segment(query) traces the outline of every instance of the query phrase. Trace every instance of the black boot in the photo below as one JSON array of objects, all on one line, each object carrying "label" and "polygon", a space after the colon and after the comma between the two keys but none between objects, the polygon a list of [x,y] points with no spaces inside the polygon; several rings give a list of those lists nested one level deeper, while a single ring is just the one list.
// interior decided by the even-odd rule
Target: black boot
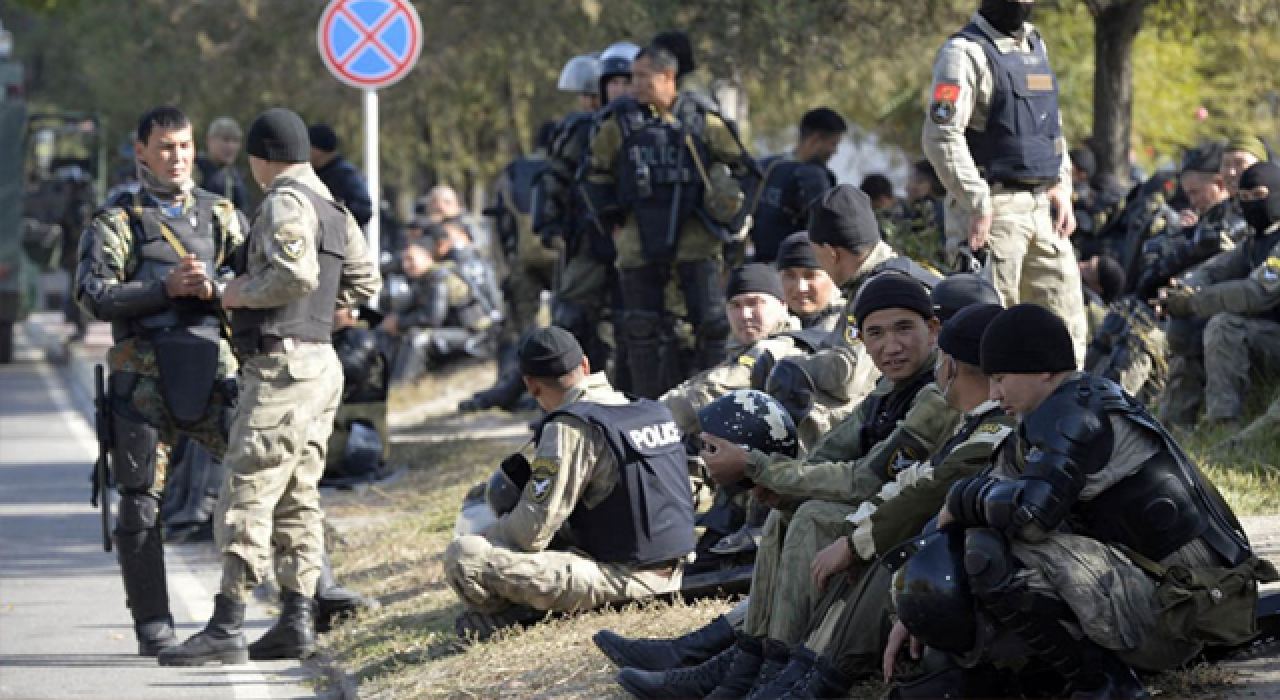
[{"label": "black boot", "polygon": [[242,629],[246,607],[244,603],[238,603],[222,593],[215,597],[215,611],[205,628],[179,645],[159,652],[157,659],[160,666],[200,666],[219,661],[223,665],[248,663],[249,653]]},{"label": "black boot", "polygon": [[115,540],[128,606],[133,616],[139,656],[154,657],[163,649],[175,646],[177,642],[169,609],[162,540],[157,526],[135,533],[116,533]]},{"label": "black boot", "polygon": [[538,610],[524,605],[515,605],[494,613],[486,613],[470,610],[464,612],[455,619],[455,631],[460,640],[482,643],[503,630],[531,626],[547,618],[547,611]]},{"label": "black boot", "polygon": [[281,610],[279,619],[263,636],[248,647],[250,660],[307,659],[315,653],[316,636],[313,619],[315,603],[312,597],[286,590],[281,597]]},{"label": "black boot", "polygon": [[792,662],[774,682],[774,687],[779,689],[778,694],[766,694],[762,697],[779,698],[786,700],[814,700],[830,698],[845,698],[854,681],[852,677],[839,671],[825,659],[817,656],[807,648],[802,649],[795,655]]},{"label": "black boot", "polygon": [[734,700],[746,697],[756,682],[763,662],[763,640],[744,634],[740,635],[736,644],[736,653],[727,675],[706,698]]},{"label": "black boot", "polygon": [[318,580],[315,598],[315,628],[317,633],[322,634],[329,632],[334,624],[359,612],[378,610],[381,604],[376,600],[365,596],[339,585],[334,577],[327,552],[322,557],[321,573]]},{"label": "black boot", "polygon": [[725,616],[720,616],[707,625],[675,639],[630,639],[607,630],[601,630],[593,636],[593,642],[608,658],[621,668],[633,668],[642,670],[659,671],[700,664],[733,645],[735,641],[735,631]]},{"label": "black boot", "polygon": [[754,686],[751,691],[746,697],[755,700],[771,700],[769,696],[764,694],[766,690],[774,681],[790,664],[792,654],[790,646],[782,642],[770,639],[765,639],[763,647],[764,660],[762,664]]},{"label": "black boot", "polygon": [[505,345],[498,350],[499,363],[497,379],[491,387],[475,394],[469,399],[462,401],[459,405],[459,411],[464,413],[480,411],[495,407],[510,411],[514,409],[524,393],[525,389],[519,367],[518,348],[514,345]]},{"label": "black boot", "polygon": [[738,647],[734,644],[710,659],[696,666],[665,671],[648,671],[631,668],[622,668],[616,676],[616,681],[635,697],[645,700],[704,698],[725,680],[739,651]]}]

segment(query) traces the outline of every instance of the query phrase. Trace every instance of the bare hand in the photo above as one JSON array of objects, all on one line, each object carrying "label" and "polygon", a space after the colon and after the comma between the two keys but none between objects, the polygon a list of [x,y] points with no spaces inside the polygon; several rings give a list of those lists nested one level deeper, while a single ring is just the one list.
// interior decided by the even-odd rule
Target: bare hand
[{"label": "bare hand", "polygon": [[909,641],[909,652],[912,659],[918,660],[921,656],[922,646],[918,640],[910,635],[909,631],[901,621],[896,621],[890,634],[883,658],[882,669],[886,683],[891,680],[896,666],[900,649]]},{"label": "bare hand", "polygon": [[247,277],[237,277],[226,284],[222,294],[222,306],[226,309],[230,309],[239,308],[245,306],[242,291],[247,281]]},{"label": "bare hand", "polygon": [[815,557],[812,564],[811,571],[815,588],[820,593],[825,591],[828,579],[833,575],[848,569],[854,563],[854,555],[849,546],[849,539],[845,537],[839,537],[833,543],[822,550]]},{"label": "bare hand", "polygon": [[175,267],[167,275],[164,282],[166,293],[169,297],[195,297],[203,299],[211,298],[213,289],[204,265],[193,255],[189,255],[183,257]]},{"label": "bare hand", "polygon": [[715,481],[722,485],[730,485],[740,482],[745,476],[745,470],[749,454],[746,450],[724,439],[704,432],[701,436],[703,443],[703,448],[700,455],[707,467],[708,472]]},{"label": "bare hand", "polygon": [[1197,212],[1191,209],[1183,209],[1179,215],[1179,223],[1180,227],[1187,228],[1194,226],[1198,221],[1198,216]]},{"label": "bare hand", "polygon": [[1075,231],[1077,226],[1074,211],[1074,207],[1070,197],[1063,188],[1053,187],[1048,191],[1047,196],[1055,212],[1054,229],[1062,238],[1069,238]]},{"label": "bare hand", "polygon": [[970,250],[975,253],[979,252],[986,246],[987,240],[993,221],[993,216],[989,214],[985,215],[975,215],[971,217],[969,222],[968,239]]}]

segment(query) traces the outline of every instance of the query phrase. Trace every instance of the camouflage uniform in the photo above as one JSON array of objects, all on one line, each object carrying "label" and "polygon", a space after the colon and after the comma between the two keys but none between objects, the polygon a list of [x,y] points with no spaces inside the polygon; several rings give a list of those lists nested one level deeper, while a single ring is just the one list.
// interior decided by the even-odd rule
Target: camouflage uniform
[{"label": "camouflage uniform", "polygon": [[[860,404],[854,414],[835,427],[804,460],[753,451],[748,460],[745,477],[783,497],[793,507],[770,512],[757,555],[745,630],[749,634],[792,644],[802,641],[815,600],[810,567],[816,553],[845,533],[846,520],[862,502],[874,497],[899,469],[932,453],[953,432],[963,415],[948,406],[936,386],[930,383],[920,388],[918,382],[932,380],[933,356],[917,376],[898,385],[883,379],[869,398]],[[904,410],[904,416],[882,441],[871,443],[878,426],[886,421],[886,408],[908,396],[902,392],[913,388],[918,391]]]},{"label": "camouflage uniform", "polygon": [[[235,398],[236,361],[225,339],[218,339],[208,359],[188,358],[190,376],[211,376],[214,388],[196,420],[177,421],[165,398],[154,341],[170,324],[202,326],[209,348],[217,332],[217,300],[170,299],[164,288],[165,267],[172,267],[182,255],[163,235],[167,229],[188,253],[194,253],[214,271],[236,258],[244,245],[246,223],[229,201],[203,191],[188,192],[176,209],[144,191],[96,215],[81,238],[75,286],[77,301],[90,315],[112,323],[116,342],[108,352],[109,394],[114,426],[112,462],[120,495],[115,535],[129,606],[137,625],[171,622],[158,517],[172,450],[178,435],[190,436],[219,460],[226,450],[228,425]],[[159,631],[138,631],[143,642]],[[177,392],[183,378],[169,376]]]},{"label": "camouflage uniform", "polygon": [[861,677],[878,670],[890,625],[890,571],[879,563],[879,556],[918,533],[940,511],[952,482],[976,474],[987,467],[996,448],[1015,426],[1014,418],[1004,415],[995,402],[987,401],[968,412],[958,430],[930,459],[906,467],[846,519],[845,530],[849,538],[849,548],[858,557],[849,571],[835,575],[812,617],[804,646],[832,662],[839,671],[851,677]]},{"label": "camouflage uniform", "polygon": [[[573,416],[555,416],[543,430],[541,439],[532,456],[532,475],[516,507],[489,527],[484,535],[465,535],[454,540],[445,551],[443,564],[446,581],[471,610],[494,614],[519,603],[540,610],[571,611],[589,610],[605,604],[645,598],[679,589],[683,574],[682,565],[641,571],[619,563],[600,562],[576,552],[550,549],[553,539],[581,504],[598,505],[614,490],[621,471],[616,457],[599,429]],[[582,380],[566,394],[563,406],[582,401],[617,406],[630,401],[612,388],[603,374],[595,373]]]},{"label": "camouflage uniform", "polygon": [[1165,333],[1158,323],[1153,310],[1138,299],[1126,297],[1107,305],[1090,290],[1085,290],[1086,314],[1090,329],[1090,343],[1084,367],[1085,371],[1116,381],[1127,391],[1149,405],[1154,405],[1164,391],[1169,371],[1168,350]]},{"label": "camouflage uniform", "polygon": [[509,273],[505,296],[510,310],[503,328],[501,340],[505,343],[514,344],[536,326],[543,291],[551,291],[554,287],[554,279],[557,256],[555,252],[545,247],[533,231],[531,218],[532,196],[532,183],[517,182],[517,169],[535,168],[547,160],[545,154],[537,152],[511,163],[495,185],[495,195],[499,236],[508,249]]},{"label": "camouflage uniform", "polygon": [[[343,371],[324,329],[325,342],[280,341],[279,348],[247,347],[241,373],[241,401],[231,431],[225,463],[228,473],[215,518],[215,538],[223,557],[221,593],[234,601],[245,602],[250,589],[264,580],[273,563],[282,590],[311,596],[320,575],[323,553],[322,514],[317,486],[324,469],[327,444],[341,398]],[[257,310],[268,311],[306,301],[324,283],[320,247],[320,218],[307,191],[332,203],[332,196],[308,163],[289,166],[269,185],[251,230],[241,291],[244,307],[233,312],[247,319]],[[345,242],[335,306],[350,309],[376,296],[382,284],[356,220],[346,212]],[[233,316],[238,341],[244,326]],[[326,318],[314,323],[332,324],[332,305]]]}]

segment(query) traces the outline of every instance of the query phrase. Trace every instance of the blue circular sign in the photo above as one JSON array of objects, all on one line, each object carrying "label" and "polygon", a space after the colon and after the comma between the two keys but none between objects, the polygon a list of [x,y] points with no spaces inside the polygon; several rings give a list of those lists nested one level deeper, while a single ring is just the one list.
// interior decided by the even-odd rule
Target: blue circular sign
[{"label": "blue circular sign", "polygon": [[422,49],[422,30],[419,15],[409,0],[333,0],[324,10],[317,28],[317,39],[321,55],[330,72],[342,82],[357,88],[378,89],[392,85],[404,77],[416,63]]}]

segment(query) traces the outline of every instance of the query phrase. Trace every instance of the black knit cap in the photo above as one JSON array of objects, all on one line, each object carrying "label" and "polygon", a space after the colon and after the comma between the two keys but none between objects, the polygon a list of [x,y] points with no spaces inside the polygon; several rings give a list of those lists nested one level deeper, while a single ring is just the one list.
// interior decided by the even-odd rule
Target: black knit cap
[{"label": "black knit cap", "polygon": [[730,300],[737,295],[747,293],[759,293],[772,295],[780,300],[784,300],[784,293],[778,273],[772,266],[764,263],[748,263],[731,271],[726,291],[725,298]]},{"label": "black knit cap", "polygon": [[533,330],[524,336],[519,346],[518,353],[522,375],[535,378],[560,378],[581,365],[584,355],[581,347],[572,334],[562,328],[552,326]]},{"label": "black knit cap", "polygon": [[1034,304],[1018,304],[1003,311],[990,322],[981,342],[981,369],[986,375],[1052,373],[1076,370],[1076,365],[1072,339],[1065,324],[1057,315],[1045,308]]},{"label": "black knit cap", "polygon": [[331,126],[323,123],[319,123],[310,126],[308,130],[311,145],[318,150],[328,153],[332,153],[336,151],[338,147],[338,138]]},{"label": "black knit cap", "polygon": [[999,304],[984,303],[967,306],[959,311],[943,324],[938,339],[938,346],[945,353],[960,362],[977,367],[981,366],[981,348],[983,335],[992,320],[1005,309]]},{"label": "black knit cap", "polygon": [[801,231],[788,235],[779,245],[775,264],[778,270],[793,268],[820,269],[807,232]]},{"label": "black knit cap", "polygon": [[933,306],[928,290],[919,282],[906,274],[890,271],[886,271],[877,275],[863,285],[854,303],[854,315],[860,329],[869,315],[877,311],[893,308],[900,308],[916,312],[926,320],[935,318]]},{"label": "black knit cap", "polygon": [[824,193],[812,204],[808,227],[810,240],[817,244],[825,244],[850,250],[875,244],[881,240],[880,230],[868,196],[858,188],[847,184],[840,184]]},{"label": "black knit cap", "polygon": [[1210,142],[1188,152],[1184,155],[1182,173],[1194,172],[1215,175],[1219,173],[1224,153],[1225,144],[1218,142]]},{"label": "black knit cap", "polygon": [[246,150],[249,155],[271,161],[285,163],[306,163],[310,157],[310,142],[306,125],[300,117],[289,109],[276,107],[266,110],[255,119],[249,128],[246,140]]}]

